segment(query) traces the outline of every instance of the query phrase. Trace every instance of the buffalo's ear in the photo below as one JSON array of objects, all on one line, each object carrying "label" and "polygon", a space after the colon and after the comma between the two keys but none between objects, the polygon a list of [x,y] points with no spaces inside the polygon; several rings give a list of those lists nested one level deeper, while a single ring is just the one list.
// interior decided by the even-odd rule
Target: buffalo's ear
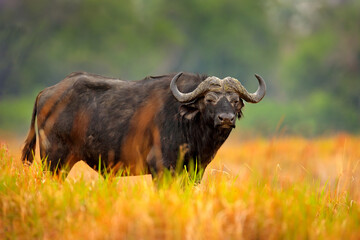
[{"label": "buffalo's ear", "polygon": [[181,105],[179,109],[180,115],[180,116],[185,118],[189,120],[191,120],[199,113],[199,109],[194,105],[196,104],[192,104],[188,105]]},{"label": "buffalo's ear", "polygon": [[242,108],[243,110],[244,105],[243,101],[241,98],[237,106],[236,111],[237,113],[236,114],[238,119],[240,119],[243,115]]},{"label": "buffalo's ear", "polygon": [[243,115],[242,111],[241,111],[236,114],[238,119],[240,119]]}]

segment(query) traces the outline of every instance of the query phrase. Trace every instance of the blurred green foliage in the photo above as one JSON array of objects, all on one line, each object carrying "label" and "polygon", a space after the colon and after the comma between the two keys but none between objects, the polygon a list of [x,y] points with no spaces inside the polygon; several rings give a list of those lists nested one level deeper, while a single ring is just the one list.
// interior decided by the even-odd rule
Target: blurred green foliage
[{"label": "blurred green foliage", "polygon": [[55,84],[71,72],[84,71],[131,80],[140,79],[146,76],[181,71],[205,73],[222,77],[229,76],[238,77],[251,92],[257,87],[253,72],[262,75],[268,83],[268,96],[259,104],[246,106],[246,117],[239,126],[272,135],[280,124],[286,132],[310,135],[328,133],[335,131],[360,132],[360,29],[358,25],[360,21],[360,2],[355,0],[332,1],[328,0],[296,0],[284,1],[246,0],[240,1],[230,0],[220,1],[216,0],[152,1],[139,0],[129,1],[110,0],[101,2],[93,0],[60,0],[48,1],[2,0],[0,6],[0,129],[23,131],[30,122],[34,91]]},{"label": "blurred green foliage", "polygon": [[31,96],[12,97],[8,97],[0,101],[0,131],[14,131],[17,133],[27,133],[30,126],[31,115],[33,110],[34,103],[32,99],[36,99],[36,94]]}]

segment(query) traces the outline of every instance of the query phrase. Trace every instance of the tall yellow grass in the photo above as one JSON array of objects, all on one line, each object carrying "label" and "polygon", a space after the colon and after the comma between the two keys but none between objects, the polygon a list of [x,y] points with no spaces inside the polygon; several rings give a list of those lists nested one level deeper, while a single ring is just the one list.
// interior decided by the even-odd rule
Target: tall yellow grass
[{"label": "tall yellow grass", "polygon": [[119,185],[114,177],[89,183],[85,181],[69,182],[41,170],[40,164],[25,168],[17,159],[18,153],[9,151],[3,144],[0,149],[0,238],[19,239],[360,239],[360,184],[359,180],[360,138],[343,134],[326,138],[306,139],[299,137],[292,137],[276,139],[259,139],[239,142],[232,140],[223,146],[209,168],[227,168],[231,173],[218,176],[206,176],[206,183],[196,184],[186,174],[173,178],[165,178],[153,187],[146,184]]}]

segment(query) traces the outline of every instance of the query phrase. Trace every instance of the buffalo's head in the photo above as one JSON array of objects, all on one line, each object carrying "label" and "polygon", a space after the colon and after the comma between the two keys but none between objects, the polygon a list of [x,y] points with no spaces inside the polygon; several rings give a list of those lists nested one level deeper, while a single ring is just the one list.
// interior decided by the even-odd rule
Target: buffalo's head
[{"label": "buffalo's head", "polygon": [[266,90],[266,85],[263,79],[259,75],[255,75],[258,80],[259,84],[257,91],[254,93],[249,93],[237,79],[229,77],[222,79],[213,76],[207,78],[196,87],[192,92],[186,93],[180,92],[176,84],[176,82],[183,72],[181,72],[174,76],[170,84],[170,88],[175,98],[182,103],[180,110],[180,115],[190,120],[200,113],[204,120],[215,127],[228,128],[234,128],[236,117],[241,118],[241,110],[244,105],[243,100],[247,102],[257,103],[265,96]]}]

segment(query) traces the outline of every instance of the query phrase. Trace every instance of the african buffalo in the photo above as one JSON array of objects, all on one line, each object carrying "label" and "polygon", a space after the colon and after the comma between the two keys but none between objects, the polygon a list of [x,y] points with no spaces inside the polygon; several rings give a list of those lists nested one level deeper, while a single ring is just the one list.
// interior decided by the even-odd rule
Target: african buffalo
[{"label": "african buffalo", "polygon": [[77,72],[71,74],[56,85],[46,88],[38,94],[34,106],[29,134],[26,139],[22,154],[22,160],[32,162],[36,144],[35,121],[36,115],[41,159],[47,159],[51,170],[60,169],[66,165],[70,167],[79,160],[83,160],[93,167],[98,167],[100,157],[101,162],[115,171],[126,168],[132,174],[139,174],[147,172],[156,173],[164,168],[173,169],[177,166],[179,159],[183,160],[182,164],[187,165],[191,159],[204,168],[208,165],[235,125],[235,119],[242,116],[243,101],[257,103],[264,97],[266,90],[265,82],[260,76],[255,75],[259,83],[259,87],[255,93],[249,93],[238,80],[228,77],[221,79],[213,76],[185,73],[172,74],[160,76],[151,76],[139,81],[125,81],[82,72]]}]

